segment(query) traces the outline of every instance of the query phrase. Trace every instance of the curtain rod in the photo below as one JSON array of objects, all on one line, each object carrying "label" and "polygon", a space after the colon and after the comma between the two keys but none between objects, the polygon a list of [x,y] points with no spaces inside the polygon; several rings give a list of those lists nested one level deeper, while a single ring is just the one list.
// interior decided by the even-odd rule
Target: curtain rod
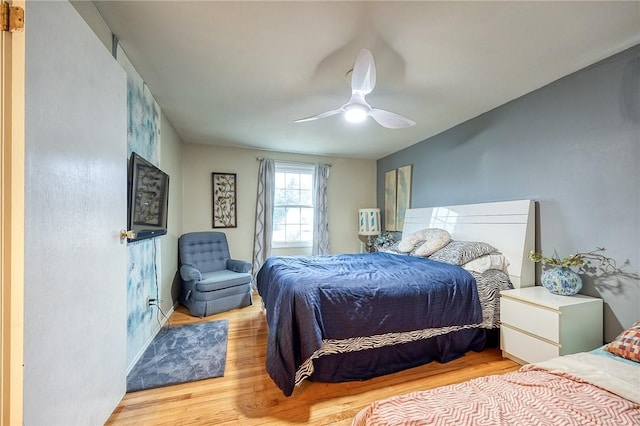
[{"label": "curtain rod", "polygon": [[[274,159],[273,158],[274,161],[279,162],[285,163],[304,164],[313,164],[313,163],[305,161],[286,160]],[[257,161],[261,161],[264,157],[257,157],[256,159]],[[325,163],[323,164],[329,167],[332,167],[332,164],[328,163],[329,164]]]}]

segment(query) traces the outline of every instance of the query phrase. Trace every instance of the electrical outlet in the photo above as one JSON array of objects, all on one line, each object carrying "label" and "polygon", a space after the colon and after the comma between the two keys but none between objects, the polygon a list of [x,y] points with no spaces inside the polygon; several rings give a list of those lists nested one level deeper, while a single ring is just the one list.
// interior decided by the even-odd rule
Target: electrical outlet
[{"label": "electrical outlet", "polygon": [[146,302],[146,306],[147,308],[151,308],[152,304],[152,299],[148,296],[147,295]]}]

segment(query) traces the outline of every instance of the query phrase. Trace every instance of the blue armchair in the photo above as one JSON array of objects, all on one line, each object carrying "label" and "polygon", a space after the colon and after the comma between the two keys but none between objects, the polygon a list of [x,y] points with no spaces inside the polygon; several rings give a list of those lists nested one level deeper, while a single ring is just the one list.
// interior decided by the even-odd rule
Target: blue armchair
[{"label": "blue armchair", "polygon": [[180,303],[189,309],[191,315],[201,317],[241,307],[252,305],[251,290],[251,264],[246,261],[231,259],[225,233],[219,232],[194,232],[183,234],[179,239],[179,263],[182,286],[179,299]]}]

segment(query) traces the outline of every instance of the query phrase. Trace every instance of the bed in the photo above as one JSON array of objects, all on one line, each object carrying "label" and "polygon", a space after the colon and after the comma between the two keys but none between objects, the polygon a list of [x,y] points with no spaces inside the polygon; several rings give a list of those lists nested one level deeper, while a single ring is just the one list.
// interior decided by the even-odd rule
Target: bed
[{"label": "bed", "polygon": [[[353,420],[353,426],[378,425],[465,425],[486,424],[497,425],[546,424],[579,425],[640,425],[640,333],[640,320],[610,344],[590,352],[567,355],[542,362],[526,365],[516,372],[478,378],[466,382],[398,396],[375,402],[359,412]],[[608,351],[617,341],[621,342],[622,351],[614,354]]]},{"label": "bed", "polygon": [[[268,328],[267,355],[267,372],[287,397],[305,379],[329,382],[360,380],[401,370],[433,361],[446,362],[462,356],[469,350],[483,350],[490,332],[498,327],[498,296],[500,289],[533,285],[533,267],[527,256],[533,245],[533,202],[528,200],[407,210],[402,241],[427,229],[444,231],[452,239],[427,257],[383,253],[269,258],[257,274],[256,285],[265,307]],[[508,276],[504,270],[490,269],[480,271],[465,269],[468,261],[496,254],[509,260]],[[464,263],[450,264],[451,249],[464,257]]]}]

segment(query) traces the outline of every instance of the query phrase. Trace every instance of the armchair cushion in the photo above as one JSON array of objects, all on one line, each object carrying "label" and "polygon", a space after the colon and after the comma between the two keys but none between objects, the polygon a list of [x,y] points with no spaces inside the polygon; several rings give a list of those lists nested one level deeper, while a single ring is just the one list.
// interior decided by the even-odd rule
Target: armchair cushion
[{"label": "armchair cushion", "polygon": [[249,262],[243,260],[229,259],[228,258],[226,267],[229,270],[240,273],[248,273],[252,266]]},{"label": "armchair cushion", "polygon": [[185,264],[180,267],[180,273],[182,280],[187,281],[195,281],[197,282],[202,280],[202,276],[199,270],[188,264]]},{"label": "armchair cushion", "polygon": [[247,273],[239,273],[225,269],[225,270],[203,273],[201,281],[197,282],[195,287],[197,291],[206,292],[214,291],[250,283],[252,278],[251,274]]}]

